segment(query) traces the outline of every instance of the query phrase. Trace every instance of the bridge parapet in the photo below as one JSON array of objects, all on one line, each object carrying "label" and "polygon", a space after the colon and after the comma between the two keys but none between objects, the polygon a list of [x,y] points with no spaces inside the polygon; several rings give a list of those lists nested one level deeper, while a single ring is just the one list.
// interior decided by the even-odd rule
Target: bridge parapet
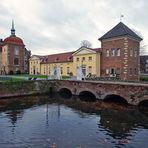
[{"label": "bridge parapet", "polygon": [[86,91],[90,92],[95,95],[95,96],[97,99],[101,99],[103,100],[106,96],[111,95],[115,95],[119,96],[123,98],[130,104],[134,105],[138,105],[141,101],[148,100],[148,84],[134,83],[124,82],[120,82],[102,81],[80,81],[62,80],[58,80],[56,81],[57,91],[58,91],[63,88],[66,88],[70,90],[73,95],[79,95],[82,91]]}]

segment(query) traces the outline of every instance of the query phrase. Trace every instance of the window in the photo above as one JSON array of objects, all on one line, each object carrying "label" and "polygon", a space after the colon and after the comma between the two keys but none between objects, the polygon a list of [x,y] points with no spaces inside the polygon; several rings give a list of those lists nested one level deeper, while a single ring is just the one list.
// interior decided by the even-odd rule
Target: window
[{"label": "window", "polygon": [[50,74],[50,66],[48,66],[48,74]]},{"label": "window", "polygon": [[92,74],[92,66],[89,66],[88,69],[88,73],[91,74]]},{"label": "window", "polygon": [[70,68],[68,66],[67,68],[67,74],[71,73],[70,72]]},{"label": "window", "polygon": [[63,74],[63,67],[61,67],[60,70],[61,70],[61,74]]},{"label": "window", "polygon": [[15,55],[19,55],[19,49],[16,45],[15,50]]},{"label": "window", "polygon": [[137,49],[135,49],[134,54],[135,57],[137,57]]},{"label": "window", "polygon": [[148,64],[145,64],[145,71],[148,72]]},{"label": "window", "polygon": [[148,68],[148,64],[146,62],[145,67]]},{"label": "window", "polygon": [[137,69],[135,67],[134,72],[134,74],[137,75]]},{"label": "window", "polygon": [[129,71],[129,75],[132,75],[132,68],[130,68]]},{"label": "window", "polygon": [[106,69],[106,74],[109,74],[109,69]]},{"label": "window", "polygon": [[79,58],[76,58],[76,61],[79,61]]},{"label": "window", "polygon": [[111,52],[111,56],[115,56],[115,49],[112,49]]},{"label": "window", "polygon": [[85,61],[85,57],[82,57],[82,62]]},{"label": "window", "polygon": [[107,48],[106,53],[106,57],[109,57],[109,50]]},{"label": "window", "polygon": [[44,65],[44,74],[46,74],[46,67]]},{"label": "window", "polygon": [[115,76],[116,72],[115,68],[111,68],[110,71],[110,76]]},{"label": "window", "polygon": [[14,65],[19,65],[19,60],[20,59],[16,58],[14,60]]},{"label": "window", "polygon": [[91,61],[92,59],[91,55],[89,58],[88,56],[88,60]]},{"label": "window", "polygon": [[133,54],[133,50],[134,49],[130,48],[130,55],[132,58]]},{"label": "window", "polygon": [[118,48],[117,51],[117,56],[120,56],[121,52],[120,48]]}]

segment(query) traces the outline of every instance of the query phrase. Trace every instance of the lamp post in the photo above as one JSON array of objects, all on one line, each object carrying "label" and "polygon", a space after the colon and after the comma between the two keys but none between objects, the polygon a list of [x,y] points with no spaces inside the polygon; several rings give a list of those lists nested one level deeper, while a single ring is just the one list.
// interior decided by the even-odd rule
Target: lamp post
[{"label": "lamp post", "polygon": [[48,57],[46,57],[46,80],[48,80]]}]

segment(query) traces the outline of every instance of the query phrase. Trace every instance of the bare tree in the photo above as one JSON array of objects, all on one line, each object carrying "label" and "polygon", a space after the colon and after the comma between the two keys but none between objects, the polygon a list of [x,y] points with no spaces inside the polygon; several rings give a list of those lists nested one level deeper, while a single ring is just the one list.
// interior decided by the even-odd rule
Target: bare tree
[{"label": "bare tree", "polygon": [[82,40],[80,44],[82,48],[82,45],[84,47],[91,48],[92,46],[92,44],[87,40]]},{"label": "bare tree", "polygon": [[147,47],[148,45],[144,44],[143,40],[140,45],[140,55],[143,55],[148,54],[147,49]]},{"label": "bare tree", "polygon": [[[143,55],[148,53],[147,51],[147,47],[148,45],[145,44],[144,41],[141,41],[140,46],[140,55]],[[137,29],[132,29],[137,35],[143,39],[143,36],[141,32],[136,30]]]}]

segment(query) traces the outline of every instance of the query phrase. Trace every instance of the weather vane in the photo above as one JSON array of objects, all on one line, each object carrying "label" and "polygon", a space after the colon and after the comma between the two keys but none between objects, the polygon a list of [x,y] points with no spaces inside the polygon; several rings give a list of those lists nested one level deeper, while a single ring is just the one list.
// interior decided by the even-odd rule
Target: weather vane
[{"label": "weather vane", "polygon": [[120,17],[120,22],[122,22],[122,20],[124,16],[124,15],[121,14]]}]

